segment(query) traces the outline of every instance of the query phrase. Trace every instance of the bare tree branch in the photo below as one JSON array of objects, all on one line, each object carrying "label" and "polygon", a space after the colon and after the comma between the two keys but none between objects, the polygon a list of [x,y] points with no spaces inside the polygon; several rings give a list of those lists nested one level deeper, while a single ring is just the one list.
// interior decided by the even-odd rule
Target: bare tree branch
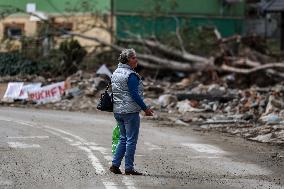
[{"label": "bare tree branch", "polygon": [[176,35],[178,40],[183,54],[187,53],[186,52],[182,38],[180,34],[180,30],[179,32],[180,28],[180,26],[179,21],[175,15],[174,18],[176,22]]},{"label": "bare tree branch", "polygon": [[[256,62],[251,60],[247,58],[240,58],[240,59],[233,57],[228,57],[230,58],[225,58],[233,61],[233,65],[237,64],[238,65],[242,65],[249,66],[254,68],[258,67],[262,65],[260,62]],[[281,73],[276,71],[272,69],[266,69],[268,70],[264,70],[268,73],[272,75],[278,76],[279,77],[284,78],[284,73]]]},{"label": "bare tree branch", "polygon": [[236,73],[245,74],[249,74],[260,71],[271,68],[284,68],[284,63],[270,63],[272,64],[267,64],[259,66],[254,68],[248,69],[237,68],[229,66],[224,64],[223,63],[222,68],[224,71],[228,71]]},{"label": "bare tree branch", "polygon": [[[152,62],[152,63],[160,66],[166,69],[173,69],[179,71],[191,71],[208,69],[208,67],[214,68],[213,67],[215,66],[209,63],[211,62],[209,61],[198,64],[191,64],[188,62],[180,62],[178,61],[161,58],[153,55],[137,53],[137,57],[147,62]],[[106,42],[96,37],[92,36],[92,37],[80,34],[73,32],[64,31],[66,34],[79,37],[86,39],[97,41],[99,43],[103,45],[108,46],[117,51],[121,52],[124,48],[117,45]]]},{"label": "bare tree branch", "polygon": [[162,52],[167,53],[165,54],[171,55],[175,57],[178,57],[184,60],[184,61],[193,62],[208,63],[210,60],[207,58],[206,58],[196,55],[191,54],[187,52],[183,53],[180,51],[169,46],[163,44],[157,41],[155,41],[144,39],[123,39],[125,40],[121,40],[124,42],[140,44],[145,44],[150,47],[153,48],[155,48]]}]

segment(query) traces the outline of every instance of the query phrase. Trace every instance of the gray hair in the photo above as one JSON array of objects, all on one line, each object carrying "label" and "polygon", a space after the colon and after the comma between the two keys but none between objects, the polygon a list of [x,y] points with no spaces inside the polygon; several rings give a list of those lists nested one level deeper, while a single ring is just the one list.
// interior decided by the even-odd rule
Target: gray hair
[{"label": "gray hair", "polygon": [[128,59],[131,57],[136,56],[136,53],[134,49],[132,48],[130,49],[123,49],[120,55],[119,56],[118,61],[121,63],[126,64],[128,63]]}]

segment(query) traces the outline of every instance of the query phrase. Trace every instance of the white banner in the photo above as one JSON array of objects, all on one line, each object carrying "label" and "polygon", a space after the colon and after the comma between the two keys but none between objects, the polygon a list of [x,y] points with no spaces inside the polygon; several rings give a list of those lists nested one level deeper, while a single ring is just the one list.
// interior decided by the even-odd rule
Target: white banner
[{"label": "white banner", "polygon": [[19,95],[23,86],[24,83],[22,82],[9,82],[5,93],[3,97],[4,100],[11,99],[16,99]]},{"label": "white banner", "polygon": [[65,90],[65,82],[63,81],[64,82],[60,82],[46,86],[39,88],[41,89],[30,91],[28,91],[28,95],[30,99],[30,100],[35,101],[35,102],[44,104],[46,103],[60,101],[61,99],[61,94],[62,96]]},{"label": "white banner", "polygon": [[18,95],[17,99],[21,99],[24,100],[28,99],[28,92],[31,91],[39,90],[41,86],[41,83],[34,83],[32,84],[24,85],[21,90],[19,96]]}]

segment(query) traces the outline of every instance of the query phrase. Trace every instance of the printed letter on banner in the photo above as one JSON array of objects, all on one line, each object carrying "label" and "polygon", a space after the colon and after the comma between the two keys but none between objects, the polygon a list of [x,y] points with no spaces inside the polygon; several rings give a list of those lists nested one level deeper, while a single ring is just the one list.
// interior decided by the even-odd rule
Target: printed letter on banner
[{"label": "printed letter on banner", "polygon": [[30,91],[28,92],[29,96],[29,98],[33,101],[38,102],[36,103],[42,104],[59,101],[61,100],[61,96],[62,88],[64,91],[64,81],[62,82],[60,82],[46,86],[39,88],[41,89]]},{"label": "printed letter on banner", "polygon": [[27,100],[28,98],[28,92],[30,91],[39,90],[41,86],[41,83],[35,83],[31,84],[28,84],[23,86],[19,96],[17,99]]}]

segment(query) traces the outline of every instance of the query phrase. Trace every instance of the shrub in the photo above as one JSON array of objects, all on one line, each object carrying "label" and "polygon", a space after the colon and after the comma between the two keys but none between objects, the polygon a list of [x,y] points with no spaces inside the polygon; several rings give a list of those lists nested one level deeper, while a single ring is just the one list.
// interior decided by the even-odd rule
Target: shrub
[{"label": "shrub", "polygon": [[63,41],[60,45],[59,50],[62,54],[63,52],[63,65],[61,65],[62,74],[66,76],[67,76],[74,73],[78,70],[79,64],[80,64],[87,53],[87,51],[81,46],[77,40],[71,39],[73,40],[69,40]]}]

